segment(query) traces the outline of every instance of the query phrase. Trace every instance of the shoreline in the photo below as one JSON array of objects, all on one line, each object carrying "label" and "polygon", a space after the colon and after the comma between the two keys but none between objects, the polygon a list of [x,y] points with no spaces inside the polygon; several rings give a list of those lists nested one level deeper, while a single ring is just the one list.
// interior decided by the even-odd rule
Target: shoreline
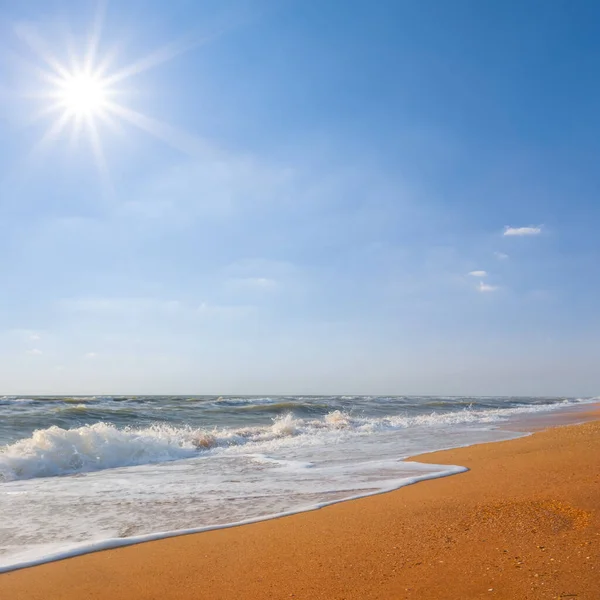
[{"label": "shoreline", "polygon": [[426,473],[413,477],[403,477],[398,484],[383,488],[329,501],[325,501],[297,509],[264,515],[239,521],[179,529],[158,531],[124,538],[109,538],[96,541],[81,542],[72,547],[52,552],[40,557],[23,560],[7,565],[0,565],[0,575],[10,572],[77,557],[87,554],[126,547],[161,540],[254,524],[317,510],[338,504],[396,491],[408,486],[427,481],[458,474],[470,470],[462,465],[440,464],[420,461],[420,456],[427,456],[434,452],[444,452],[477,445],[517,439],[548,428],[582,423],[597,418],[600,408],[600,403],[595,402],[572,406],[556,412],[525,414],[512,417],[496,429],[507,434],[504,439],[482,442],[475,442],[459,446],[451,446],[411,456],[400,458],[401,462],[425,464],[439,468],[434,472]]},{"label": "shoreline", "polygon": [[[439,471],[408,478],[403,478],[403,483],[396,486],[367,493],[319,503],[312,506],[280,513],[271,514],[236,522],[212,525],[201,527],[158,532],[123,538],[110,538],[96,542],[84,543],[78,547],[50,554],[43,557],[0,567],[0,576],[5,573],[27,569],[94,553],[108,551],[158,541],[257,524],[297,515],[316,511],[345,502],[349,502],[383,494],[387,494],[415,484],[459,474],[469,470],[464,466],[427,463],[421,463],[439,467]],[[406,458],[401,462],[420,462],[411,458]]]},{"label": "shoreline", "polygon": [[[184,535],[90,554],[0,574],[0,596],[12,599],[61,598],[130,598],[132,588],[136,590],[135,598],[379,598],[402,597],[410,598],[483,597],[530,598],[558,597],[538,594],[550,591],[543,574],[538,573],[526,595],[504,595],[500,585],[449,594],[424,572],[413,583],[413,575],[430,567],[436,572],[451,570],[444,576],[460,583],[460,569],[439,558],[455,545],[457,523],[463,523],[480,501],[496,496],[497,504],[479,512],[496,525],[512,518],[506,514],[510,504],[520,519],[534,522],[536,531],[543,529],[536,515],[542,512],[557,529],[555,533],[590,530],[586,544],[598,559],[598,501],[586,499],[592,510],[560,499],[574,493],[573,481],[578,478],[580,493],[590,489],[588,478],[598,473],[600,422],[577,425],[567,425],[520,438],[441,451],[407,459],[425,463],[466,465],[471,471],[452,477],[439,478],[387,492],[253,524]],[[516,502],[509,492],[519,477],[529,499]],[[576,597],[600,598],[600,573],[590,568],[597,584],[593,595]],[[598,418],[597,410],[578,414],[579,420]],[[461,554],[475,554],[480,542],[462,548]],[[558,462],[569,488],[557,481]],[[463,533],[481,528],[481,523],[473,522]],[[545,480],[555,482],[555,495],[551,494]],[[579,469],[566,459],[578,456]],[[588,578],[578,577],[574,580],[594,584]],[[484,569],[493,581],[491,565]],[[234,571],[238,588],[230,581]],[[551,545],[533,544],[538,550]],[[439,538],[440,530],[452,535]],[[562,577],[556,576],[550,579],[556,584]],[[572,564],[567,570],[577,571]],[[586,522],[581,529],[576,524]]]}]

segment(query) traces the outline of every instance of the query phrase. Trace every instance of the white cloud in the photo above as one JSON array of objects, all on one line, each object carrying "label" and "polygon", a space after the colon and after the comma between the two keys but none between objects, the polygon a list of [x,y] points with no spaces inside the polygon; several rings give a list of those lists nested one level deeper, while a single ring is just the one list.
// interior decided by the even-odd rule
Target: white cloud
[{"label": "white cloud", "polygon": [[261,290],[269,290],[273,289],[277,287],[277,281],[274,279],[266,277],[245,277],[243,278],[238,278],[230,280],[230,283],[236,287],[240,287]]},{"label": "white cloud", "polygon": [[29,335],[29,340],[34,341],[38,341],[42,338],[41,337],[40,335],[36,333],[33,333]]},{"label": "white cloud", "polygon": [[503,235],[506,236],[527,236],[536,235],[540,234],[542,230],[541,226],[515,227],[506,226]]},{"label": "white cloud", "polygon": [[476,270],[469,272],[470,277],[471,276],[478,277],[485,277],[489,274],[484,270]]},{"label": "white cloud", "polygon": [[274,279],[262,277],[255,278],[251,278],[247,280],[248,284],[262,288],[272,288],[277,286],[277,282]]},{"label": "white cloud", "polygon": [[28,354],[33,355],[40,355],[44,353],[39,349],[37,348],[32,348],[34,349],[28,350]]},{"label": "white cloud", "polygon": [[505,253],[496,251],[495,253],[494,251],[494,256],[499,260],[505,260],[509,258],[509,255]]},{"label": "white cloud", "polygon": [[89,352],[84,355],[84,357],[87,359],[93,359],[97,357],[97,353],[93,352]]},{"label": "white cloud", "polygon": [[480,281],[477,289],[481,292],[492,292],[497,291],[498,287],[493,285],[487,284],[482,281]]}]

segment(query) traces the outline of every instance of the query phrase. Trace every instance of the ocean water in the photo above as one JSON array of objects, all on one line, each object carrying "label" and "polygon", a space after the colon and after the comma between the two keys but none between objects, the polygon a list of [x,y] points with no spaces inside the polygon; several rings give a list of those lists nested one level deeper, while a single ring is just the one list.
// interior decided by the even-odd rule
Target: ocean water
[{"label": "ocean water", "polygon": [[363,397],[341,396],[307,397],[176,397],[154,396],[124,397],[26,397],[0,396],[0,571],[104,547],[115,546],[191,530],[199,530],[309,510],[334,502],[394,489],[423,479],[454,474],[465,469],[460,466],[427,465],[402,459],[424,452],[524,435],[505,428],[508,422],[572,409],[594,399],[544,398],[410,397]]}]

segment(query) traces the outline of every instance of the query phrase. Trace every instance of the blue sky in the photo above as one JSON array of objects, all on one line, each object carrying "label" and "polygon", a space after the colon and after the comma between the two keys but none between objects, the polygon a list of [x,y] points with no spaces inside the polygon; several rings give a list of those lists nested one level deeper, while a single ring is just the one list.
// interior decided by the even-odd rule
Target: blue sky
[{"label": "blue sky", "polygon": [[[289,393],[598,395],[600,387],[599,169],[600,147],[600,8],[595,1],[456,2],[274,1],[214,2],[122,0],[103,7],[96,2],[59,0],[18,2],[0,1],[0,352],[0,393]],[[52,56],[70,72],[87,57],[91,39],[99,39],[93,65],[108,61],[105,75],[123,74],[107,91],[116,106],[106,123],[95,113],[77,135],[71,121],[58,132],[62,111],[48,112]]]}]

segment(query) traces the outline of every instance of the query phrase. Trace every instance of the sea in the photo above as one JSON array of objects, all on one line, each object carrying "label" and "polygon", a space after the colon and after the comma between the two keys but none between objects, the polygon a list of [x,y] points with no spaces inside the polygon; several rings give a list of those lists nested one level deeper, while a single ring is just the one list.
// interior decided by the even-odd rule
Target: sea
[{"label": "sea", "polygon": [[420,453],[527,435],[527,425],[533,419],[575,410],[599,399],[534,397],[280,396],[122,396],[38,397],[0,396],[0,572],[92,551],[191,532],[236,525],[319,508],[337,502],[387,491],[428,479],[464,472],[462,465],[429,465],[405,459]]}]

